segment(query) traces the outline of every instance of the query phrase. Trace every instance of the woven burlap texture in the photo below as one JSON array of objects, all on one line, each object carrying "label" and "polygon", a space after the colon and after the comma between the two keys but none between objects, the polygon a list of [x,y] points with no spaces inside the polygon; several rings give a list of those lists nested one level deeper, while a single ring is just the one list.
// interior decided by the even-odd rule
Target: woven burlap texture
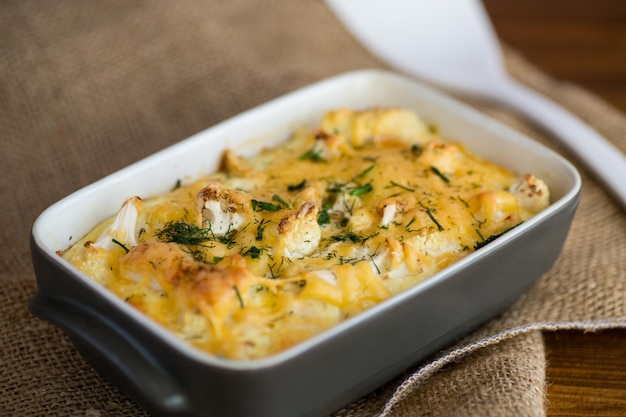
[{"label": "woven burlap texture", "polygon": [[[60,198],[120,168],[244,110],[315,81],[353,69],[386,67],[362,49],[344,30],[321,1],[234,1],[120,2],[66,0],[50,2],[8,0],[0,5],[0,147],[2,211],[1,236],[0,416],[140,416],[146,413],[95,373],[79,356],[63,332],[31,315],[25,307],[36,290],[28,246],[29,231],[38,213]],[[335,413],[339,416],[405,416],[489,415],[544,416],[545,372],[546,363],[541,331],[565,328],[596,329],[626,326],[626,216],[584,171],[582,200],[562,255],[552,269],[508,311],[446,351],[440,353],[383,388]],[[514,76],[573,111],[626,151],[626,118],[587,92],[575,86],[554,81],[512,52],[507,50],[506,63]],[[495,106],[473,103],[481,110],[568,156],[550,138],[514,113]]]}]

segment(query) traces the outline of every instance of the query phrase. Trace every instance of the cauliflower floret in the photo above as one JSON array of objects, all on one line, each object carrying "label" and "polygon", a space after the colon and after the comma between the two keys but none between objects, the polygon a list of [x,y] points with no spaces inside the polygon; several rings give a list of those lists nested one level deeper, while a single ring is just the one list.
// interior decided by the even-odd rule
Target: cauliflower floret
[{"label": "cauliflower floret", "polygon": [[526,174],[510,187],[510,192],[518,197],[520,206],[523,208],[535,213],[540,211],[549,205],[550,195],[549,188],[545,182],[531,174]]},{"label": "cauliflower floret", "polygon": [[228,174],[236,176],[242,176],[249,175],[253,170],[249,165],[246,159],[236,154],[232,150],[228,149],[223,152],[221,163],[220,166],[220,170]]},{"label": "cauliflower floret", "polygon": [[393,237],[388,237],[385,241],[385,249],[379,254],[372,258],[373,266],[377,273],[381,274],[385,274],[395,269],[398,269],[402,264],[404,259],[403,246],[398,240]]},{"label": "cauliflower floret", "polygon": [[464,157],[459,147],[453,144],[447,143],[437,140],[432,140],[425,145],[422,152],[418,158],[418,162],[423,166],[431,170],[434,168],[441,173],[445,175],[453,175],[460,162]]},{"label": "cauliflower floret", "polygon": [[417,252],[414,247],[406,242],[400,242],[393,237],[388,237],[385,241],[385,248],[382,252],[371,258],[371,265],[373,269],[377,274],[382,276],[386,279],[402,278],[408,274],[421,272],[421,268],[417,254]]},{"label": "cauliflower floret", "polygon": [[519,216],[516,212],[517,206],[517,197],[507,191],[501,190],[491,190],[480,193],[475,196],[473,204],[475,217],[480,220],[484,220],[491,224],[497,224],[506,221],[518,221]]},{"label": "cauliflower floret", "polygon": [[318,270],[316,271],[312,271],[311,273],[316,276],[328,283],[336,286],[338,283],[336,275],[330,270]]},{"label": "cauliflower floret", "polygon": [[[214,305],[224,302],[226,298],[234,299],[233,286],[239,284],[243,292],[251,280],[252,276],[242,256],[238,255],[232,255],[219,264],[207,264],[193,260],[181,247],[172,243],[150,242],[138,245],[121,260],[120,268],[124,275],[138,282],[144,279],[154,280],[159,287],[169,292],[182,288],[186,289],[188,295],[196,300],[202,299]],[[159,262],[155,263],[156,258]]]},{"label": "cauliflower floret", "polygon": [[413,111],[406,109],[391,109],[389,110],[379,110],[377,113],[377,120],[372,129],[372,134],[378,141],[383,143],[391,139],[395,139],[404,144],[423,144],[428,140],[429,136],[428,127]]},{"label": "cauliflower floret", "polygon": [[288,216],[280,220],[278,227],[278,232],[284,242],[286,254],[288,258],[298,257],[312,253],[317,247],[321,239],[321,231],[317,220],[318,206],[313,203],[305,202],[298,210],[293,212]]},{"label": "cauliflower floret", "polygon": [[388,226],[394,218],[397,211],[397,207],[396,204],[388,204],[383,207],[383,212],[382,217],[380,222],[380,226],[383,227]]},{"label": "cauliflower floret", "polygon": [[102,248],[108,250],[112,249],[115,245],[114,240],[130,246],[137,246],[136,235],[136,223],[139,209],[142,204],[142,200],[135,196],[125,201],[114,220],[100,235],[93,244],[93,246]]},{"label": "cauliflower floret", "polygon": [[346,142],[345,137],[336,135],[332,135],[322,131],[315,132],[315,142],[310,154],[327,161],[338,158],[343,155],[349,154],[352,152]]},{"label": "cauliflower floret", "polygon": [[410,245],[421,253],[434,258],[437,258],[445,254],[456,253],[460,252],[462,249],[460,242],[450,238],[450,236],[445,233],[427,233],[429,234],[414,236],[410,241]]},{"label": "cauliflower floret", "polygon": [[324,196],[326,188],[326,183],[319,181],[307,181],[306,184],[297,196],[297,201],[306,201],[311,202],[319,206],[322,206]]},{"label": "cauliflower floret", "polygon": [[[337,195],[332,206],[328,211],[334,214],[340,214],[348,218],[353,211],[362,207],[362,203],[361,198],[348,192],[344,191]],[[348,186],[354,188],[352,184]]]},{"label": "cauliflower floret", "polygon": [[360,232],[367,233],[367,231],[371,229],[372,225],[375,225],[377,218],[376,214],[366,208],[359,208],[357,209],[353,209],[351,213],[344,215],[344,218],[348,218],[348,223],[346,227],[353,232],[357,233]]},{"label": "cauliflower floret", "polygon": [[221,236],[238,229],[243,225],[246,219],[245,214],[245,208],[250,206],[251,196],[246,192],[224,188],[218,184],[210,184],[199,192],[196,198],[196,207],[197,213],[196,222],[198,226],[203,227],[207,222],[211,230],[214,235]]},{"label": "cauliflower floret", "polygon": [[427,126],[413,111],[402,109],[374,109],[363,111],[355,111],[347,109],[335,110],[326,114],[322,124],[324,131],[334,133],[344,138],[355,147],[361,146],[368,142],[375,141],[380,145],[391,145],[424,144],[430,137]]},{"label": "cauliflower floret", "polygon": [[381,215],[380,226],[385,227],[389,225],[394,219],[397,214],[406,212],[407,206],[407,202],[397,197],[391,197],[381,200],[376,208]]}]

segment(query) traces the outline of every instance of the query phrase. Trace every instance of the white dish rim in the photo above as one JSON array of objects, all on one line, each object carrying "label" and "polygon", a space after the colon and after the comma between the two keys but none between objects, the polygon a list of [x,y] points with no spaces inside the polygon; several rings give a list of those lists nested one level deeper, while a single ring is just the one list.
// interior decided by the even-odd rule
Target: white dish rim
[{"label": "white dish rim", "polygon": [[[572,164],[553,151],[497,121],[441,93],[414,80],[392,72],[377,70],[359,70],[332,77],[278,98],[226,120],[107,176],[73,193],[47,208],[33,224],[32,235],[37,246],[77,279],[89,286],[109,302],[183,354],[203,364],[239,370],[251,370],[273,366],[297,356],[359,322],[365,321],[398,303],[410,298],[439,281],[457,272],[495,248],[518,236],[556,213],[565,205],[577,198],[581,188],[581,178]],[[58,227],[58,215],[80,202],[90,198],[102,190],[119,186],[128,187],[138,173],[150,172],[165,161],[172,161],[189,154],[190,150],[219,137],[223,145],[232,131],[251,124],[258,124],[260,120],[283,112],[296,104],[301,107],[311,100],[317,100],[314,118],[319,116],[321,105],[319,101],[324,93],[335,90],[347,91],[365,89],[377,83],[387,83],[391,94],[397,94],[400,86],[410,87],[412,94],[419,93],[417,100],[443,106],[455,117],[464,119],[480,130],[517,143],[523,148],[552,161],[567,178],[569,185],[547,209],[498,239],[480,251],[473,253],[412,288],[387,300],[356,316],[312,338],[284,351],[268,357],[249,361],[230,360],[213,356],[180,339],[77,270],[67,262],[55,254],[56,250],[64,249],[71,242],[71,231],[65,242],[60,242],[58,229],[54,236],[50,236],[51,231]],[[187,163],[183,168],[180,163],[170,175],[171,183],[150,187],[149,196],[175,183],[175,178],[202,175],[204,172],[190,173]],[[263,137],[272,137],[273,143],[277,143],[291,131],[302,124],[301,116],[277,128],[278,133],[263,131]],[[100,212],[110,212],[107,216],[98,215],[102,219],[115,213],[122,201],[136,193],[124,194],[124,190],[117,192],[107,208],[98,208]],[[256,147],[259,138],[248,135],[237,144]],[[195,163],[199,171],[210,172],[209,164]],[[457,138],[463,143],[465,138]]]}]

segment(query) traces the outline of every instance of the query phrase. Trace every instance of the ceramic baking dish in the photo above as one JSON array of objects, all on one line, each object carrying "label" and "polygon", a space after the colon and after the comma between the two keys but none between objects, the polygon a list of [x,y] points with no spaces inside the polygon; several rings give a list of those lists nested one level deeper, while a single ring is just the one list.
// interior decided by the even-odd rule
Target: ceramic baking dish
[{"label": "ceramic baking dish", "polygon": [[[29,304],[32,312],[66,330],[82,355],[105,377],[155,416],[228,416],[285,417],[323,416],[368,393],[507,308],[555,262],[565,240],[578,203],[581,183],[578,173],[571,164],[545,147],[465,106],[400,75],[378,71],[358,71],[334,77],[272,101],[226,121],[132,165],[70,195],[44,211],[33,225],[31,241],[32,255],[39,291]],[[212,356],[186,344],[72,267],[54,252],[65,248],[104,219],[114,214],[125,199],[136,194],[145,197],[169,190],[180,179],[193,178],[214,171],[225,146],[247,154],[285,140],[296,127],[317,125],[325,111],[342,107],[361,108],[398,106],[415,109],[427,122],[437,125],[444,136],[464,143],[469,150],[519,173],[532,172],[546,181],[552,192],[552,204],[538,215],[422,283],[301,344],[269,358],[249,361],[235,361]]]}]

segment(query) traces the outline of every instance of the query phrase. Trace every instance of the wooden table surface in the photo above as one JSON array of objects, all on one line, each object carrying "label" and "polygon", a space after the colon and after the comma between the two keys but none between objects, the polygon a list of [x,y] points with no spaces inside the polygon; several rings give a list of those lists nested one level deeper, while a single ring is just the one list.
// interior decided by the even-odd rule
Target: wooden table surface
[{"label": "wooden table surface", "polygon": [[[626,0],[483,0],[500,39],[520,52],[531,62],[553,77],[573,82],[593,92],[626,114]],[[550,332],[545,334],[548,364],[548,416],[626,416],[626,330],[612,330],[598,333],[585,333],[573,331]]]}]

